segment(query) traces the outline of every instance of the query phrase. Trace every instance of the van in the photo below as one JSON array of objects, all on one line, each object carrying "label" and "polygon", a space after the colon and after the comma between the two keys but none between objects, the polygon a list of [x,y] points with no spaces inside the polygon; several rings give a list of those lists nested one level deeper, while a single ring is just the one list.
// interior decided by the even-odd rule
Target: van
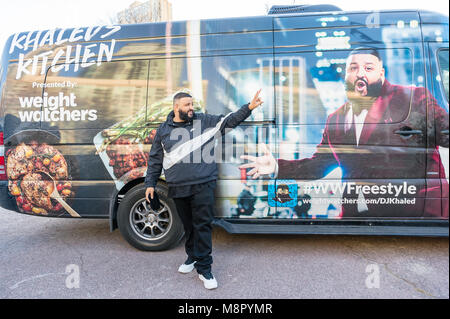
[{"label": "van", "polygon": [[48,217],[109,219],[111,231],[118,227],[128,243],[141,250],[165,250],[176,244],[183,236],[182,226],[162,175],[157,190],[163,206],[157,211],[152,210],[144,197],[148,156],[156,130],[171,110],[173,94],[182,91],[192,94],[196,111],[212,114],[228,114],[247,102],[260,87],[265,103],[237,128],[217,138],[215,148],[208,150],[219,166],[219,178],[217,183],[215,224],[232,233],[448,236],[448,203],[449,17],[428,11],[407,10],[367,12],[347,12],[325,6],[313,7],[273,7],[267,16],[46,30],[16,33],[7,40],[2,56],[0,74],[0,207],[22,213]]}]

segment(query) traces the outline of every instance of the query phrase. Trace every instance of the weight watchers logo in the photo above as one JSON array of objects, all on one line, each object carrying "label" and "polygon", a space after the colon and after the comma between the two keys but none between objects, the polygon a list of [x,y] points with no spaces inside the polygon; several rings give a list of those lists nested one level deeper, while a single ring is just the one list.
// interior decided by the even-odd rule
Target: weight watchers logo
[{"label": "weight watchers logo", "polygon": [[19,117],[22,122],[55,122],[78,121],[93,121],[97,120],[97,110],[91,109],[79,109],[76,100],[76,96],[74,93],[70,93],[70,95],[66,95],[62,92],[55,96],[49,96],[46,91],[43,96],[27,97],[19,97],[19,103],[21,108],[26,110],[19,111]]}]

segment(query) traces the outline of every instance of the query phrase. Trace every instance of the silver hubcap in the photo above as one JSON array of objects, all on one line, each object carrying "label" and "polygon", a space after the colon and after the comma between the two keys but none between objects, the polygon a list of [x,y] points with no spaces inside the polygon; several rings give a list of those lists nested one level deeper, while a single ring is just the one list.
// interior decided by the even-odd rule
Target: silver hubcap
[{"label": "silver hubcap", "polygon": [[161,200],[162,207],[157,211],[152,210],[149,203],[144,198],[133,205],[130,214],[130,224],[134,232],[140,237],[146,240],[155,240],[164,237],[170,229],[172,224],[172,216],[167,204]]}]

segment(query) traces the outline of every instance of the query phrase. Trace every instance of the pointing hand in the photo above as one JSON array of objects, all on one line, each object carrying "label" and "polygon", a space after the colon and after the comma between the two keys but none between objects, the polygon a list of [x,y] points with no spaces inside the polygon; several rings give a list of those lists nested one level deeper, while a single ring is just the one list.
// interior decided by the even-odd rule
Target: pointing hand
[{"label": "pointing hand", "polygon": [[262,104],[264,103],[259,96],[261,89],[257,91],[257,92],[252,100],[249,105],[249,109],[252,110],[256,108]]}]

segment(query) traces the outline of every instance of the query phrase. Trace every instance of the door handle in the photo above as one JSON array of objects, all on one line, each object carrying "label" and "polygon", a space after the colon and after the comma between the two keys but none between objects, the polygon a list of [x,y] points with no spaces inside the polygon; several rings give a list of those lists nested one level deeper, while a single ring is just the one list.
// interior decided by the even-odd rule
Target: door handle
[{"label": "door handle", "polygon": [[404,127],[399,130],[394,131],[394,133],[400,135],[404,137],[409,137],[412,135],[421,135],[424,133],[420,130],[414,130],[408,127]]}]

